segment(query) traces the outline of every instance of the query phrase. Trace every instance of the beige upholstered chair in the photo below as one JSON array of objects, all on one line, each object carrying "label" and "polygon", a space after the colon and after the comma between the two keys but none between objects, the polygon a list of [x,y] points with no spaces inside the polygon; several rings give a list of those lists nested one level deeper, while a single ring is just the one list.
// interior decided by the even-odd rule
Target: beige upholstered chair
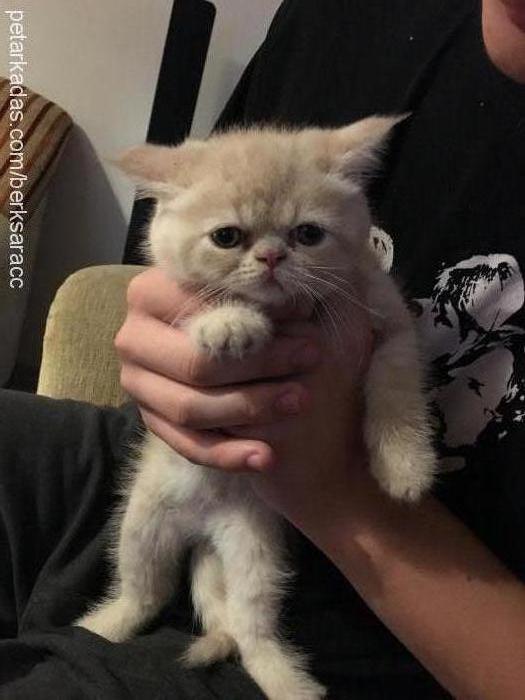
[{"label": "beige upholstered chair", "polygon": [[50,397],[82,400],[101,405],[117,406],[127,399],[119,384],[119,364],[113,345],[113,340],[124,318],[126,310],[126,290],[131,278],[144,269],[139,266],[105,265],[82,269],[71,275],[60,287],[51,306],[47,321],[43,349],[43,354],[37,392]]}]

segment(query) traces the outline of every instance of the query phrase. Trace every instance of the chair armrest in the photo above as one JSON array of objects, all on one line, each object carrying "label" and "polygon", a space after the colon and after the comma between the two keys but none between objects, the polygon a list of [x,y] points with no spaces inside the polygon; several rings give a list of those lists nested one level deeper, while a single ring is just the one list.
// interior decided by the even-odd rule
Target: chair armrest
[{"label": "chair armrest", "polygon": [[69,276],[59,289],[51,306],[47,319],[37,393],[56,398],[67,398],[81,400],[100,405],[119,405],[127,399],[119,383],[119,362],[112,342],[126,315],[126,290],[131,279],[146,268],[140,266],[114,265],[104,265],[82,269]]}]

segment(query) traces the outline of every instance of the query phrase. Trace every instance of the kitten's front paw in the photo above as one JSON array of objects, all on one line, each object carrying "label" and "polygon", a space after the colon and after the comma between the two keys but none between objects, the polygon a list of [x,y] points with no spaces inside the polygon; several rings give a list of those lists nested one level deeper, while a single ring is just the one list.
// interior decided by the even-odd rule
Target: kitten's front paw
[{"label": "kitten's front paw", "polygon": [[203,313],[193,319],[189,326],[190,337],[201,350],[213,356],[218,357],[226,355],[241,358],[248,353],[257,352],[270,338],[272,334],[271,322],[258,310],[242,305],[226,305]]}]

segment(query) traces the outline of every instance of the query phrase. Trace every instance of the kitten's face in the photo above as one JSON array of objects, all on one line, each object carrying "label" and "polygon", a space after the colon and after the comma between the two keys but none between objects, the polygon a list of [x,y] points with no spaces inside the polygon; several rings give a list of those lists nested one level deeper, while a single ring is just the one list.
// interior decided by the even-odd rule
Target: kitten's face
[{"label": "kitten's face", "polygon": [[[363,151],[362,142],[370,137],[369,131],[354,133],[359,123],[345,130],[308,130],[293,132],[254,129],[215,136],[204,142],[187,142],[178,148],[148,147],[130,152],[123,160],[123,168],[142,178],[157,196],[157,209],[150,226],[150,242],[153,259],[180,283],[211,294],[240,297],[266,304],[280,304],[295,297],[326,298],[351,277],[352,270],[367,242],[370,223],[365,199],[359,186],[359,175],[371,150]],[[375,127],[380,126],[383,137],[393,120],[372,118]]]},{"label": "kitten's face", "polygon": [[160,200],[150,228],[151,248],[154,260],[180,281],[200,287],[206,286],[259,302],[277,304],[312,287],[319,292],[328,292],[328,287],[315,280],[326,272],[339,275],[351,265],[353,251],[366,235],[369,224],[365,202],[357,188],[320,170],[308,153],[301,153],[290,134],[257,134],[223,137],[224,143],[209,142],[209,150],[204,154],[195,185],[177,196]]}]

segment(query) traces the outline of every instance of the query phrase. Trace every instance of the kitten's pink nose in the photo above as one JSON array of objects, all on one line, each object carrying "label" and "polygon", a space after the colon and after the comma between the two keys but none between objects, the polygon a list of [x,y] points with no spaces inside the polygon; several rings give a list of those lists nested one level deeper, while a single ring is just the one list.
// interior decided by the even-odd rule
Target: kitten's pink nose
[{"label": "kitten's pink nose", "polygon": [[267,264],[271,271],[274,269],[280,261],[286,257],[286,252],[283,250],[269,249],[261,252],[256,255],[256,259]]}]

